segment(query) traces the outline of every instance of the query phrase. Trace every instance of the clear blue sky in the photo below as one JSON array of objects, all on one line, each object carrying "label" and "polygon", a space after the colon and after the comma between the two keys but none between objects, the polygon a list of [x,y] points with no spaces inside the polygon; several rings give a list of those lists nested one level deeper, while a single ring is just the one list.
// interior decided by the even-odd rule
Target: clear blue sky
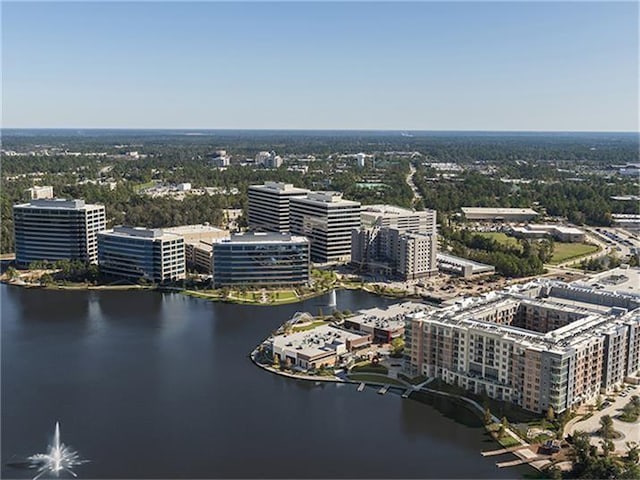
[{"label": "clear blue sky", "polygon": [[388,3],[374,2],[192,3],[2,2],[2,118],[4,127],[189,128],[467,130],[638,131],[638,3],[582,2],[559,3],[485,2],[432,2]]}]

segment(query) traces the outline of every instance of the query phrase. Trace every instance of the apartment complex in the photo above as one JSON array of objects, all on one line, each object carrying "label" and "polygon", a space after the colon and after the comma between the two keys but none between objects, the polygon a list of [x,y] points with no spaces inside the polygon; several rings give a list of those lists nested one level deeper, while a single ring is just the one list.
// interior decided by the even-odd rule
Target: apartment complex
[{"label": "apartment complex", "polygon": [[13,209],[16,253],[16,264],[26,266],[35,261],[79,260],[92,263],[96,262],[98,258],[97,233],[106,228],[105,206],[88,204],[81,200],[47,199],[37,199],[23,204],[14,205]]},{"label": "apartment complex", "polygon": [[258,286],[283,286],[307,284],[309,280],[310,269],[309,250],[309,241],[305,238],[288,234],[274,233],[249,233],[233,235],[229,238],[215,241],[212,247],[212,282],[214,288],[237,285]]},{"label": "apartment complex", "polygon": [[309,239],[311,246],[311,261],[322,263],[331,262],[348,262],[351,257],[351,231],[361,226],[361,219],[360,215],[361,207],[360,203],[343,199],[341,193],[335,192],[310,192],[307,196],[290,198],[290,220],[292,233],[305,236]]},{"label": "apartment complex", "polygon": [[184,237],[158,229],[153,229],[126,227],[116,227],[112,229],[98,233],[98,253],[100,270],[106,274],[132,279],[143,279],[157,283],[185,279],[185,258]]},{"label": "apartment complex", "polygon": [[251,229],[257,231],[269,231],[287,233],[290,231],[290,199],[305,196],[309,193],[309,190],[294,187],[293,185],[279,182],[267,182],[263,185],[258,185],[250,186],[248,190],[248,224]]},{"label": "apartment complex", "polygon": [[627,378],[638,375],[640,367],[640,295],[610,292],[553,281],[537,281],[521,286],[516,286],[478,298],[467,299],[435,312],[416,312],[407,315],[405,328],[406,348],[405,366],[410,374],[421,374],[436,377],[479,394],[484,393],[493,398],[512,402],[528,410],[542,413],[551,406],[557,413],[590,399],[602,392],[607,392]]},{"label": "apartment complex", "polygon": [[384,274],[388,276],[398,275],[407,280],[428,277],[437,273],[437,261],[436,212],[432,210],[415,211],[388,205],[372,205],[363,207],[362,214],[362,228],[352,230],[351,262],[361,269]]}]

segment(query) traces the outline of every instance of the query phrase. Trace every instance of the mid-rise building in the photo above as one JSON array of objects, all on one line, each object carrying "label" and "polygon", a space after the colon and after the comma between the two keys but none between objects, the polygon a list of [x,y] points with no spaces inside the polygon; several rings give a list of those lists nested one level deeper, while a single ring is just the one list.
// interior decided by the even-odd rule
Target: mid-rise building
[{"label": "mid-rise building", "polygon": [[640,297],[636,294],[602,291],[587,287],[552,281],[538,281],[471,299],[465,299],[439,311],[410,313],[406,316],[405,335],[405,366],[409,373],[432,376],[479,394],[483,393],[495,399],[512,402],[528,410],[544,413],[551,406],[557,413],[592,399],[599,394],[609,392],[626,379],[637,376],[640,368]]},{"label": "mid-rise building", "polygon": [[306,238],[288,234],[259,232],[233,235],[227,239],[220,239],[215,241],[212,246],[212,281],[214,288],[242,285],[250,287],[261,286],[279,286],[304,285],[309,282],[310,267],[309,252],[309,242]]},{"label": "mid-rise building", "polygon": [[46,199],[39,199],[13,206],[16,258],[16,264],[26,266],[36,261],[79,260],[90,263],[96,263],[98,255],[97,233],[106,228],[106,217],[104,205],[86,204],[84,200]]},{"label": "mid-rise building", "polygon": [[290,231],[290,199],[305,196],[309,193],[309,190],[294,187],[293,185],[279,182],[267,182],[263,185],[258,185],[250,186],[248,190],[248,224],[251,229],[257,231],[269,231],[287,233]]},{"label": "mid-rise building", "polygon": [[185,278],[185,255],[184,238],[174,233],[165,232],[161,229],[153,229],[126,227],[120,226],[110,230],[103,231],[98,234],[98,250],[99,266],[101,271],[106,274],[131,279],[143,279],[156,283],[170,282]]},{"label": "mid-rise building", "polygon": [[478,222],[523,222],[528,221],[538,216],[538,212],[530,208],[503,208],[481,207],[463,207],[462,211],[466,220]]},{"label": "mid-rise building", "polygon": [[398,275],[407,280],[416,279],[431,276],[437,273],[437,261],[436,212],[432,210],[415,211],[388,205],[371,205],[363,207],[362,216],[362,228],[352,230],[352,241],[351,262],[362,270],[374,271],[386,275]]},{"label": "mid-rise building", "polygon": [[282,165],[283,161],[281,157],[279,156],[273,151],[269,152],[263,151],[257,154],[255,158],[255,163],[259,165],[263,165],[268,168],[278,168]]},{"label": "mid-rise building", "polygon": [[29,194],[31,200],[38,199],[50,199],[54,198],[53,187],[51,186],[35,186],[28,189]]},{"label": "mid-rise building", "polygon": [[343,199],[341,193],[335,192],[311,192],[307,196],[292,198],[290,202],[290,214],[291,232],[308,238],[311,245],[311,261],[323,263],[330,262],[349,262],[351,257],[351,230],[360,228],[361,222],[360,213],[361,207],[360,203]]}]

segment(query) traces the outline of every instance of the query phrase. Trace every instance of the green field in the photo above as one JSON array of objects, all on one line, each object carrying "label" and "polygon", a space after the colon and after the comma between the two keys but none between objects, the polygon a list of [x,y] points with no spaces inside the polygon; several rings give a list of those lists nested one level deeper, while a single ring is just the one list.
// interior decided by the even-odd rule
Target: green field
[{"label": "green field", "polygon": [[580,257],[591,254],[598,251],[599,247],[591,244],[577,243],[565,243],[555,242],[554,247],[554,253],[550,262],[550,264],[558,264],[574,258]]},{"label": "green field", "polygon": [[477,235],[495,240],[496,241],[501,244],[512,247],[516,247],[520,250],[520,244],[517,239],[506,234],[502,232],[476,232]]}]

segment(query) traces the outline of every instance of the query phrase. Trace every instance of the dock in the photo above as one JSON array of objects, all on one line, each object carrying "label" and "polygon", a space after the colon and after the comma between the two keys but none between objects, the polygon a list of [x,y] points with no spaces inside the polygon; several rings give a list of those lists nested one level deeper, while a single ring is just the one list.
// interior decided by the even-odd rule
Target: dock
[{"label": "dock", "polygon": [[410,394],[415,390],[412,389],[408,389],[402,394],[402,398],[408,398]]},{"label": "dock", "polygon": [[389,387],[388,385],[384,385],[378,392],[380,394],[384,394],[388,391]]},{"label": "dock", "polygon": [[359,392],[363,391],[365,387],[365,383],[363,382],[357,387],[357,391]]},{"label": "dock", "polygon": [[521,458],[515,460],[502,462],[497,462],[496,465],[498,468],[502,468],[516,466],[530,463],[535,461],[544,460],[548,459],[549,457],[545,455],[538,455],[533,457],[521,459]]},{"label": "dock", "polygon": [[526,445],[519,445],[517,446],[489,451],[482,451],[481,454],[483,456],[491,456],[500,455],[508,453],[511,453],[519,450],[528,448],[528,446]]}]

